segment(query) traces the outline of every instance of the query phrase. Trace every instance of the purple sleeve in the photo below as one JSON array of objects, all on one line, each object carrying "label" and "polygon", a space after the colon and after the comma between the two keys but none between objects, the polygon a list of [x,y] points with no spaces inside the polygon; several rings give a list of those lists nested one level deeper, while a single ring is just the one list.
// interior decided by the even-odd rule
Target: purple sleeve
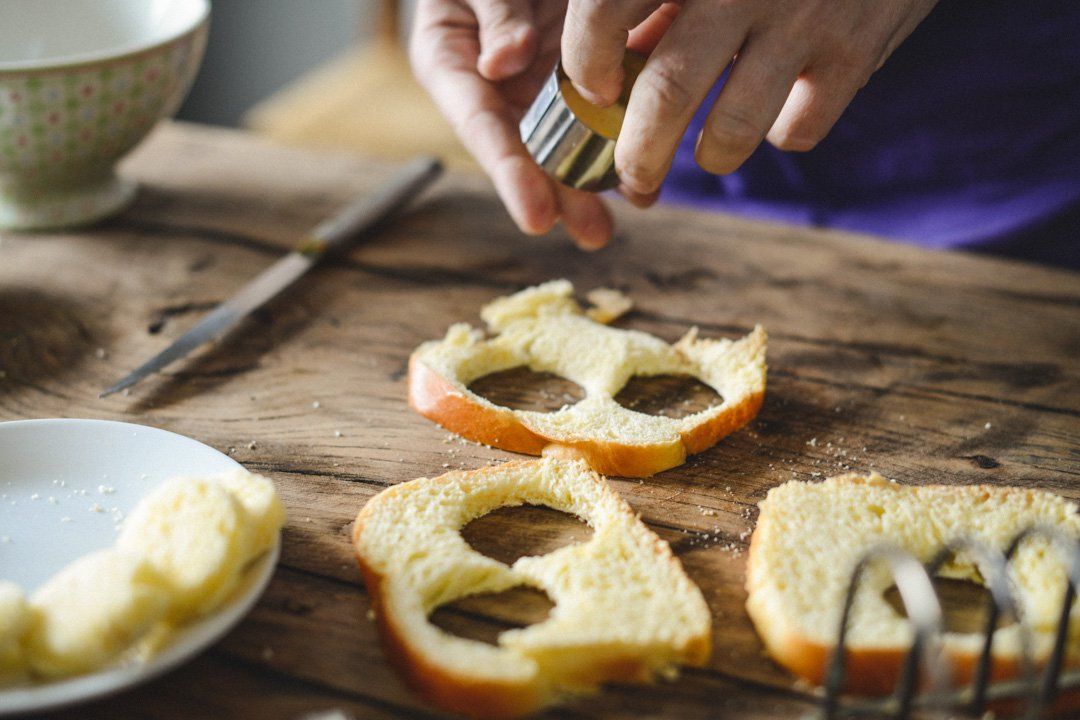
[{"label": "purple sleeve", "polygon": [[863,232],[935,248],[1000,249],[1042,242],[1050,251],[1050,260],[1065,265],[1080,266],[1080,232],[1062,218],[1080,218],[1080,3],[1075,0],[1040,0],[1036,2],[950,0],[940,3],[857,96],[827,138],[810,153],[784,153],[764,143],[735,174],[710,176],[693,163],[693,147],[711,101],[698,113],[683,140],[663,194],[663,200],[769,219]]}]

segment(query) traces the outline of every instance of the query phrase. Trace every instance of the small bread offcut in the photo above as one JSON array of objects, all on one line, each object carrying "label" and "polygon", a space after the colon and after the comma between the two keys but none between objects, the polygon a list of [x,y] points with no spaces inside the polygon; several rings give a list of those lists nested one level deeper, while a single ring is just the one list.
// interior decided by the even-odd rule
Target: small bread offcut
[{"label": "small bread offcut", "polygon": [[27,670],[25,654],[22,642],[30,617],[29,608],[21,588],[10,582],[0,581],[0,688],[23,679]]},{"label": "small bread offcut", "polygon": [[[352,538],[388,654],[413,687],[438,706],[473,717],[515,717],[534,711],[566,693],[594,690],[602,681],[646,681],[681,664],[702,665],[710,654],[710,614],[702,596],[665,543],[650,531],[605,481],[581,462],[546,458],[421,479],[391,487],[370,500],[357,517]],[[476,552],[458,532],[470,521],[500,507],[526,504],[543,505],[579,516],[594,529],[590,540],[564,547],[542,556],[522,557],[510,566]],[[429,615],[442,605],[470,595],[501,591],[520,586],[539,588],[556,604],[546,621],[501,633],[497,646],[450,635],[429,622]]]},{"label": "small bread offcut", "polygon": [[[792,481],[771,490],[761,503],[759,519],[750,544],[747,580],[747,609],[771,657],[798,676],[822,685],[836,638],[849,579],[858,560],[872,547],[886,542],[907,551],[924,563],[930,561],[949,541],[964,535],[1003,552],[1019,531],[1035,523],[1054,526],[1074,538],[1080,538],[1080,518],[1076,504],[1052,493],[1028,489],[982,486],[910,486],[893,483],[876,474],[866,477],[850,474],[815,483]],[[854,604],[847,644],[847,690],[860,694],[886,694],[893,689],[912,638],[910,626],[882,596],[894,582],[884,566],[873,565],[865,574]],[[1034,630],[1035,657],[1047,655],[1065,587],[1064,567],[1058,554],[1042,538],[1033,538],[1021,546],[1010,567],[1019,609]],[[942,644],[951,661],[956,683],[969,681],[984,638],[981,633],[946,632]],[[1015,676],[1019,663],[1019,626],[1013,625],[997,629],[994,644],[994,677]],[[942,576],[982,582],[975,560],[961,553],[943,567]],[[1069,651],[1074,660],[1080,652],[1080,624],[1074,623]]]},{"label": "small bread offcut", "polygon": [[[766,376],[766,333],[760,326],[739,341],[699,339],[695,328],[673,345],[646,333],[604,326],[629,306],[623,297],[593,293],[596,306],[584,311],[574,299],[572,283],[558,279],[496,300],[482,309],[481,316],[494,336],[486,340],[482,332],[465,324],[454,324],[442,340],[424,343],[411,356],[409,366],[409,402],[415,410],[449,430],[471,440],[519,453],[584,459],[597,473],[642,478],[683,463],[688,455],[701,452],[753,419],[763,402]],[[494,404],[468,389],[469,384],[485,375],[522,366],[563,376],[585,389],[582,401],[550,413],[516,410]],[[691,375],[715,390],[723,398],[720,404],[680,419],[643,414],[621,406],[614,396],[635,376]]]},{"label": "small bread offcut", "polygon": [[120,658],[151,654],[174,636],[178,626],[217,609],[237,587],[248,564],[274,545],[285,514],[271,481],[243,470],[215,477],[169,479],[138,503],[126,520],[114,547],[86,555],[65,567],[25,600],[20,589],[8,583],[0,583],[0,680],[30,676],[59,677],[92,671]]}]

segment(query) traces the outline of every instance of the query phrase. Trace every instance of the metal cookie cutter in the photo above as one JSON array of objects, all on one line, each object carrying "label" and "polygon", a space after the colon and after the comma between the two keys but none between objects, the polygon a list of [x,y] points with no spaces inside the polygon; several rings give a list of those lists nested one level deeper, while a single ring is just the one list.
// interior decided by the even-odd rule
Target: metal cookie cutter
[{"label": "metal cookie cutter", "polygon": [[601,108],[586,101],[575,89],[559,62],[520,123],[521,137],[531,155],[548,174],[567,186],[594,192],[615,188],[620,181],[615,171],[614,150],[634,81],[645,63],[645,57],[629,50],[624,57],[623,64],[625,72],[622,92],[617,102],[609,107]]}]

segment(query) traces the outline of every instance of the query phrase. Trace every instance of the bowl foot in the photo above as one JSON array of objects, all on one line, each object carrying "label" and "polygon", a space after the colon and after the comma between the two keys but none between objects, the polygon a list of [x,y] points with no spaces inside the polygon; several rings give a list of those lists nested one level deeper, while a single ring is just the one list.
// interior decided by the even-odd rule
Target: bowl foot
[{"label": "bowl foot", "polygon": [[46,230],[85,225],[106,218],[125,208],[134,198],[137,188],[137,183],[111,172],[105,176],[67,187],[53,187],[37,188],[30,191],[16,191],[0,185],[0,229],[13,230]]}]

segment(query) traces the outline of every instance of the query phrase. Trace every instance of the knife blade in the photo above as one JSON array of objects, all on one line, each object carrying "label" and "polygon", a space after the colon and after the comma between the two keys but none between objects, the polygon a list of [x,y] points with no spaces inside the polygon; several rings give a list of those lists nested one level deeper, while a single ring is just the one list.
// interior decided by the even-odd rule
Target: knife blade
[{"label": "knife blade", "polygon": [[385,187],[348,205],[334,216],[318,225],[289,253],[244,286],[230,298],[219,305],[193,327],[166,348],[101,393],[99,397],[103,398],[132,386],[147,376],[188,355],[191,351],[210,340],[224,336],[250,314],[289,287],[325,257],[339,251],[395,214],[417,196],[442,173],[442,164],[437,158],[421,157],[411,162],[390,180]]}]

